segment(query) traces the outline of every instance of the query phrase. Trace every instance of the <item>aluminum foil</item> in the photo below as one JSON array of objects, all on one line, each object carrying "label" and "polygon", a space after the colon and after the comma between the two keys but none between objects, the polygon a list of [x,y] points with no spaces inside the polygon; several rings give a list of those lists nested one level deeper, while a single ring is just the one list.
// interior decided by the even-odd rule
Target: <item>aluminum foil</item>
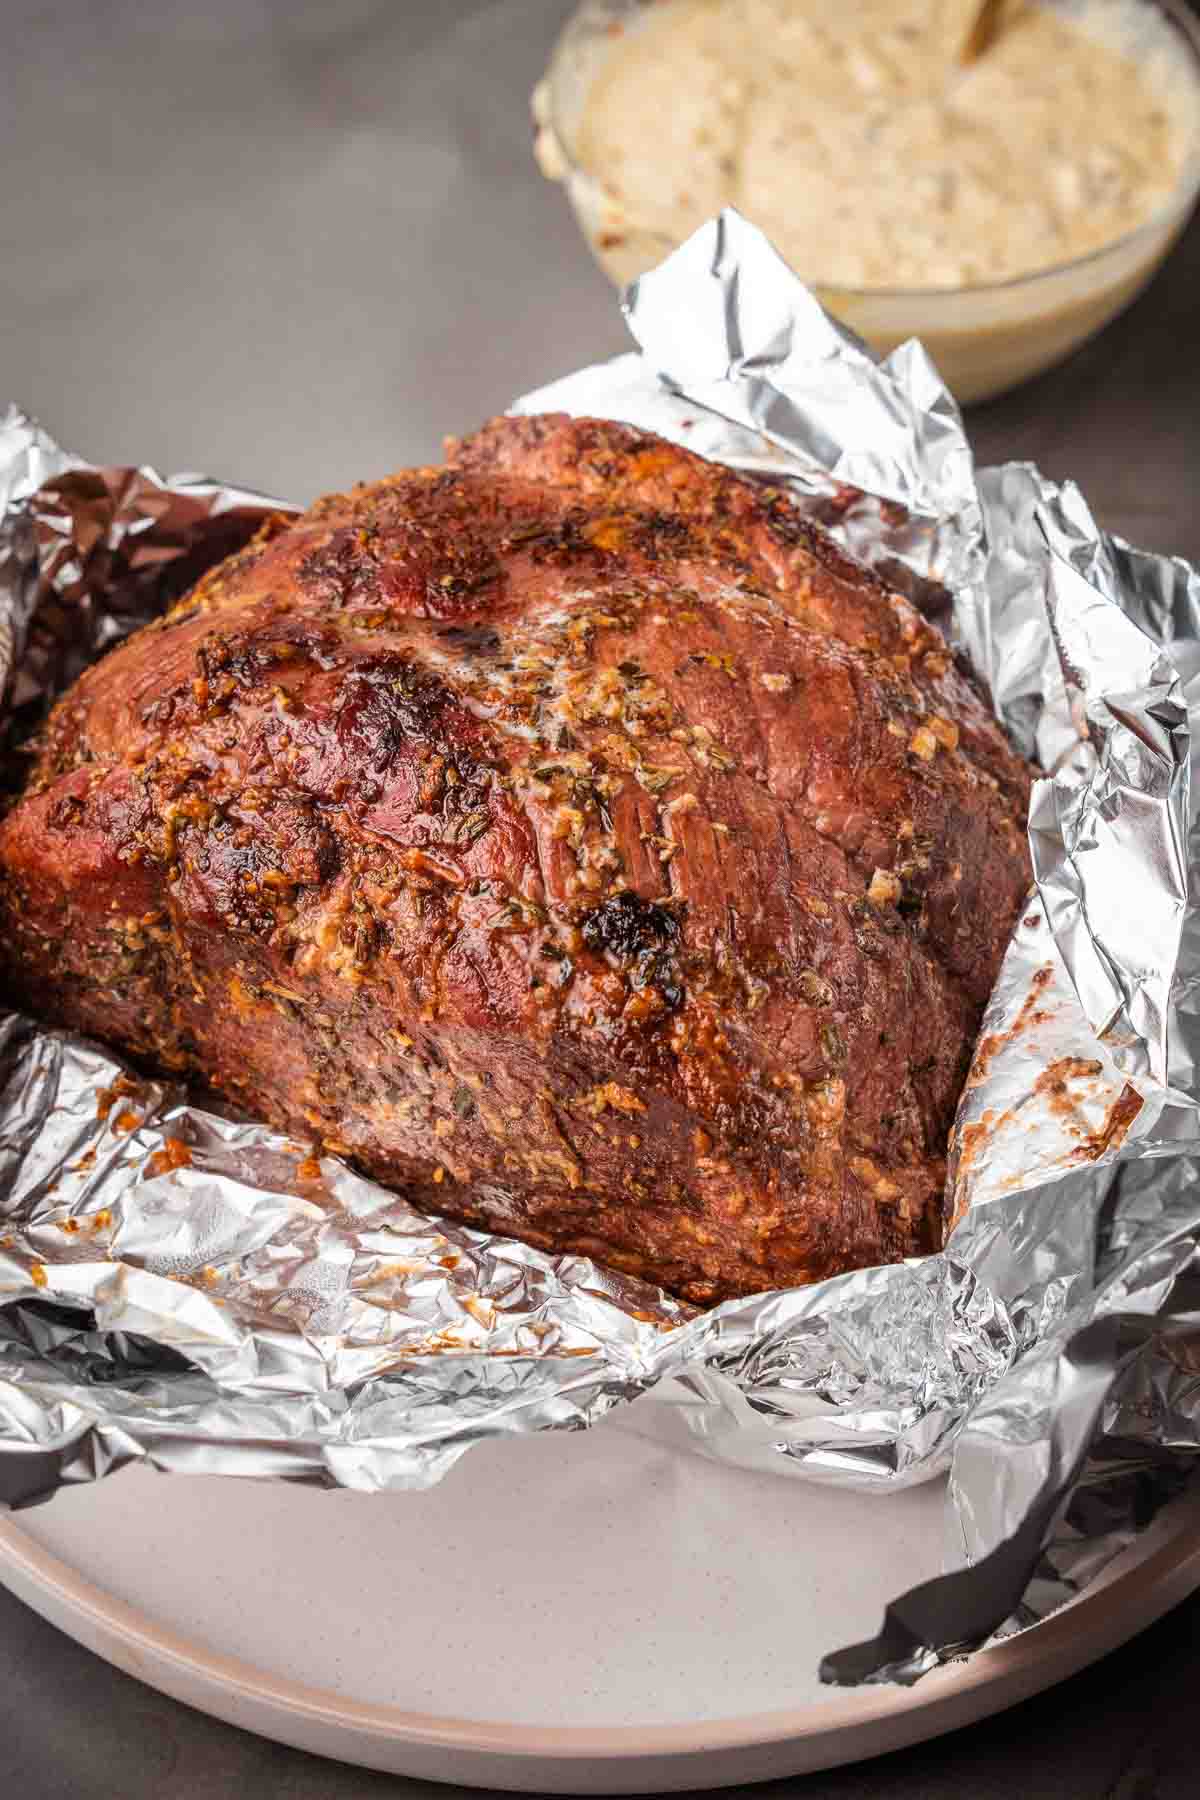
[{"label": "aluminum foil", "polygon": [[[696,1311],[581,1258],[557,1257],[421,1213],[338,1162],[130,1072],[107,1050],[0,1013],[0,1503],[22,1506],[141,1458],[167,1469],[289,1477],[376,1490],[428,1486],[474,1443],[499,1434],[583,1427],[640,1395],[639,1419],[712,1457],[777,1474],[884,1491],[949,1472],[948,1573],[893,1604],[878,1639],[828,1658],[829,1680],[914,1679],[945,1657],[1035,1620],[1081,1588],[1181,1481],[1200,1436],[1196,1395],[1200,993],[1192,752],[1200,663],[1200,579],[1186,566],[1104,537],[1075,488],[1048,483],[1028,464],[976,472],[955,406],[919,345],[906,344],[881,364],[825,314],[756,230],[726,212],[630,289],[624,305],[639,350],[524,397],[516,410],[560,409],[632,420],[735,467],[788,482],[797,504],[939,617],[1019,745],[1042,764],[1029,824],[1038,883],[1007,953],[959,1112],[950,1184],[956,1223],[944,1254]],[[14,410],[0,426],[0,639],[10,782],[20,779],[23,737],[76,671],[244,540],[280,503],[195,477],[95,468],[61,451]]]}]

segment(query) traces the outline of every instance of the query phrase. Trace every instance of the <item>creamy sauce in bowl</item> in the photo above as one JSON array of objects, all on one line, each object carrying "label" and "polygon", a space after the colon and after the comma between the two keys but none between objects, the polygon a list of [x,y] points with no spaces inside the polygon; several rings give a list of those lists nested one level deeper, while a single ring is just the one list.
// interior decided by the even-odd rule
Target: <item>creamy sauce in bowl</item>
[{"label": "creamy sauce in bowl", "polygon": [[998,39],[975,64],[962,69],[955,56],[973,9],[968,0],[660,0],[617,38],[591,84],[570,144],[573,161],[602,184],[610,218],[677,242],[728,203],[761,226],[800,275],[825,286],[862,290],[966,289],[1009,281],[1076,260],[1119,240],[1168,205],[1195,150],[1200,109],[1195,74],[1160,14],[1137,0],[1080,0],[1057,8],[1013,0]]}]

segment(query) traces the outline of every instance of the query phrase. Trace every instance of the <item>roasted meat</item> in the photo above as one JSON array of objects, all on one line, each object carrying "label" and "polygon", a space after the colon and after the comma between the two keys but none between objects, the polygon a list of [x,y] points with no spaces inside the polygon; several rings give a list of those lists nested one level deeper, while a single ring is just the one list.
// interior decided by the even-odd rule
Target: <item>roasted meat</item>
[{"label": "roasted meat", "polygon": [[304,1143],[332,1149],[425,1207],[554,1249],[582,1252],[702,1303],[925,1251],[940,1243],[945,1141],[981,1014],[1030,875],[1023,827],[1029,776],[931,624],[798,516],[787,496],[623,425],[547,416],[500,420],[449,448],[448,461],[328,497],[209,573],[178,607],[91,667],[50,716],[28,789],[0,827],[0,906],[6,991],[34,1012],[120,1045],[145,1065],[196,1077]]}]

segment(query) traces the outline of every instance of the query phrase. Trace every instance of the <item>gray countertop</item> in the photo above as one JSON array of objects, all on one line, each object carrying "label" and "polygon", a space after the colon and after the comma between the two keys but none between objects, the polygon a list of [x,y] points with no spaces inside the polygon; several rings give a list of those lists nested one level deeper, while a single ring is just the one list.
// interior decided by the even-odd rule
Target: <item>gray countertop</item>
[{"label": "gray countertop", "polygon": [[[524,100],[567,6],[560,0],[226,0],[50,4],[8,0],[0,92],[0,397],[20,400],[69,446],[95,459],[203,468],[296,498],[434,455],[442,433],[466,429],[528,387],[625,347],[613,294],[584,251],[562,197],[546,189],[532,166]],[[1200,560],[1200,227],[1193,226],[1152,288],[1124,318],[1049,377],[973,413],[969,425],[981,461],[1026,457],[1079,481],[1103,523],[1138,541]],[[425,1787],[317,1761],[204,1718],[109,1668],[0,1591],[1,1792],[29,1800],[134,1800],[252,1793],[264,1800],[349,1799]],[[1197,1792],[1190,1703],[1200,1676],[1200,1598],[1088,1672],[1000,1718],[880,1762],[780,1786],[817,1800],[988,1798],[1170,1800]]]}]

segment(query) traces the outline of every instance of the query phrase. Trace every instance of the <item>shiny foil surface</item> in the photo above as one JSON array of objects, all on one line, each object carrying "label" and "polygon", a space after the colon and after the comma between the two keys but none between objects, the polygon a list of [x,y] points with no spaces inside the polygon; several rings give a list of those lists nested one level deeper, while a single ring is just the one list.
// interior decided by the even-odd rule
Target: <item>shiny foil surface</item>
[{"label": "shiny foil surface", "polygon": [[[1185,1480],[1200,1434],[1200,1289],[1193,1278],[1200,1230],[1200,934],[1193,765],[1200,743],[1200,578],[1187,566],[1104,537],[1079,493],[1020,463],[976,472],[956,406],[918,344],[879,362],[829,318],[753,227],[726,211],[628,291],[624,309],[639,350],[526,395],[513,410],[591,413],[642,424],[705,456],[789,482],[797,504],[936,618],[985,683],[1015,742],[1042,765],[1029,820],[1037,888],[1014,934],[989,1008],[955,1128],[949,1195],[956,1222],[943,1254],[727,1303],[705,1314],[602,1268],[428,1216],[340,1163],[169,1085],[136,1078],[107,1050],[0,1011],[0,1504],[26,1505],[142,1457],[162,1469],[297,1478],[374,1491],[431,1485],[474,1443],[499,1434],[582,1427],[639,1396],[642,1427],[758,1471],[885,1491],[950,1471],[947,1574],[893,1603],[878,1639],[827,1657],[830,1681],[913,1680],[947,1656],[1033,1622],[1079,1590]],[[23,740],[80,667],[186,590],[202,569],[241,545],[280,502],[196,477],[94,467],[65,454],[15,408],[0,423],[0,654],[8,788],[21,780]]]}]

